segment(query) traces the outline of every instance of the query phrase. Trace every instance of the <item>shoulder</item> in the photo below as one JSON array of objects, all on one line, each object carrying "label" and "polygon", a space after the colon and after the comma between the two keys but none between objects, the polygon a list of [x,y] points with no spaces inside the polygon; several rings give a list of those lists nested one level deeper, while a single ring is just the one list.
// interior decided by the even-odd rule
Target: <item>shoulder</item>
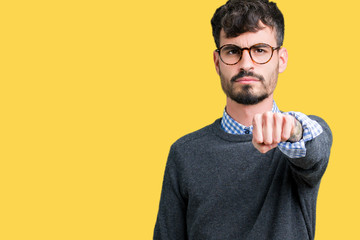
[{"label": "shoulder", "polygon": [[330,127],[326,121],[324,121],[326,120],[318,116],[314,115],[308,115],[308,117],[312,120],[316,121],[318,123],[324,128],[326,129],[323,129],[331,132]]},{"label": "shoulder", "polygon": [[217,119],[215,122],[202,128],[198,130],[185,135],[173,143],[172,147],[180,147],[188,145],[192,145],[200,143],[204,143],[202,142],[207,141],[208,138],[214,135],[213,130],[213,128],[216,128],[220,121],[220,119]]},{"label": "shoulder", "polygon": [[193,158],[197,153],[205,151],[208,147],[209,139],[214,138],[214,134],[212,128],[216,125],[218,120],[215,121],[215,122],[198,130],[185,135],[174,142],[171,147],[170,150],[167,163],[167,168],[182,169],[193,160]]},{"label": "shoulder", "polygon": [[327,122],[322,118],[318,116],[314,115],[309,115],[308,117],[312,120],[316,121],[322,128],[323,132],[322,137],[326,137],[331,143],[333,138],[331,129]]},{"label": "shoulder", "polygon": [[314,115],[308,115],[309,118],[318,122],[319,123],[321,123],[327,125],[326,121],[322,118],[320,116]]}]

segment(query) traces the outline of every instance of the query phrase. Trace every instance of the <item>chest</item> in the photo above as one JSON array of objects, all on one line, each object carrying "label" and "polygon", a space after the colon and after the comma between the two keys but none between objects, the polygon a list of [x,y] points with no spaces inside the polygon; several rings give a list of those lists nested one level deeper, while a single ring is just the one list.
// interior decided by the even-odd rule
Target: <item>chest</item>
[{"label": "chest", "polygon": [[235,143],[226,146],[218,145],[206,151],[199,153],[195,151],[190,154],[186,160],[185,170],[183,175],[185,182],[184,190],[187,194],[189,200],[193,203],[199,204],[210,199],[213,203],[215,199],[220,202],[226,202],[235,199],[240,199],[245,203],[255,201],[264,197],[263,195],[269,192],[269,190],[273,185],[281,191],[281,188],[287,188],[291,187],[288,180],[289,176],[288,170],[287,161],[278,149],[272,150],[265,154],[260,153],[253,147],[251,142],[245,143]]}]

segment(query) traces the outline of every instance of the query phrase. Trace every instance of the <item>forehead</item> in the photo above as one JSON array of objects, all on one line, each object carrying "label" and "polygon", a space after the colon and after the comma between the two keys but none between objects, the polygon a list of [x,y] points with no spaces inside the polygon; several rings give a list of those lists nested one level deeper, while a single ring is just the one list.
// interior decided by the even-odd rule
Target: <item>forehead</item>
[{"label": "forehead", "polygon": [[220,46],[222,46],[226,44],[233,44],[237,45],[241,47],[249,47],[255,44],[260,43],[266,43],[274,47],[277,47],[276,36],[276,34],[275,29],[271,28],[267,26],[263,25],[263,28],[256,32],[249,32],[243,33],[236,37],[231,38],[227,38],[225,33],[223,29],[221,29],[220,36]]}]

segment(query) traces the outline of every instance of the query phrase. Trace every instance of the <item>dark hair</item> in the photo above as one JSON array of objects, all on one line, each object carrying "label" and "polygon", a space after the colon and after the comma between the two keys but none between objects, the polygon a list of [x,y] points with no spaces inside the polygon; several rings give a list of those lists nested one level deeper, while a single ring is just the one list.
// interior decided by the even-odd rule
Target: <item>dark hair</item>
[{"label": "dark hair", "polygon": [[213,35],[217,48],[220,48],[220,32],[223,28],[227,38],[236,37],[245,32],[255,32],[261,29],[260,22],[276,30],[276,38],[278,46],[283,45],[284,33],[284,19],[282,14],[274,2],[270,2],[267,0],[229,0],[226,4],[218,8],[211,20]]}]

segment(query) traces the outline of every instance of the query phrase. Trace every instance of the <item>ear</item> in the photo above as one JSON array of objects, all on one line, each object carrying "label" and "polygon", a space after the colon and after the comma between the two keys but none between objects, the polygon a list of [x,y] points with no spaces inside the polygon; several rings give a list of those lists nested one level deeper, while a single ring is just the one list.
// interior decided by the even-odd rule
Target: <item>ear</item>
[{"label": "ear", "polygon": [[213,53],[213,58],[216,70],[218,74],[219,75],[220,75],[219,64],[220,56],[219,58],[219,53],[215,51]]},{"label": "ear", "polygon": [[284,72],[287,66],[288,58],[288,53],[286,48],[280,48],[279,51],[279,73],[280,73]]}]

